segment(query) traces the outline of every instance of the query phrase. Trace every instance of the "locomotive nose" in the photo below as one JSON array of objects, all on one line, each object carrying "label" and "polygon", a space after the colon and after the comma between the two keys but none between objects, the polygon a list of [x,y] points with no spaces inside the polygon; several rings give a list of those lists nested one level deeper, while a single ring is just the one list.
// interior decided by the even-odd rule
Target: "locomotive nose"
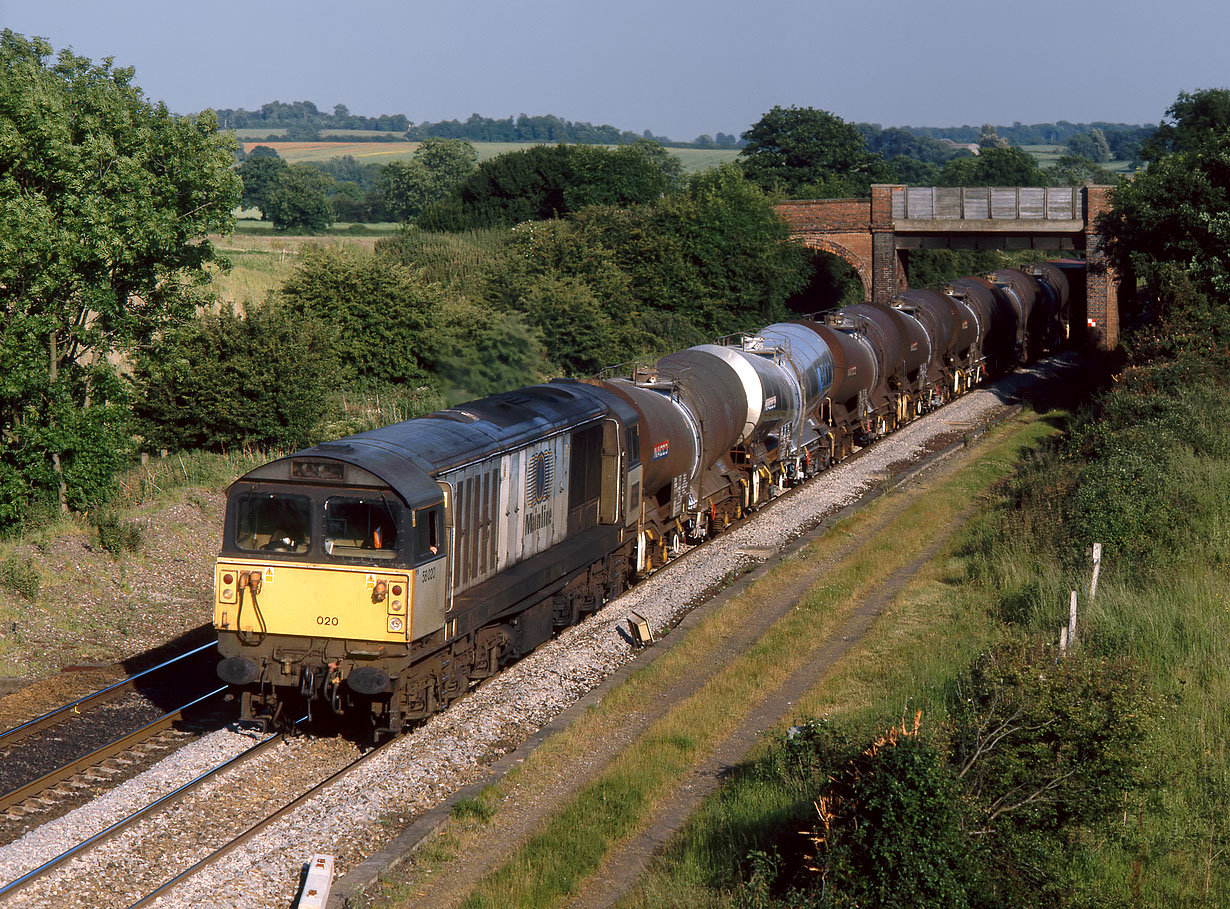
[{"label": "locomotive nose", "polygon": [[230,657],[221,661],[217,668],[217,673],[220,679],[230,685],[241,686],[249,684],[256,680],[260,674],[259,666],[253,661],[245,657]]}]

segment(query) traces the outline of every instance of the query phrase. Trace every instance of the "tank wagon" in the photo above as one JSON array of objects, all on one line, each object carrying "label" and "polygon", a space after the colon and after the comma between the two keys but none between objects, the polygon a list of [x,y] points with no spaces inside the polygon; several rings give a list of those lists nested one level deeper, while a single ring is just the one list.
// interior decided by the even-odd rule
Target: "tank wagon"
[{"label": "tank wagon", "polygon": [[957,280],[939,289],[903,291],[887,305],[860,304],[684,350],[599,379],[551,381],[459,405],[416,419],[317,445],[257,467],[229,488],[222,549],[216,563],[214,618],[221,656],[218,675],[241,694],[242,719],[286,727],[305,713],[327,711],[359,719],[386,735],[445,707],[475,684],[593,611],[675,555],[868,443],[974,387],[989,374],[1008,370],[1058,344],[1066,336],[1068,287],[1061,270],[1044,265]]}]

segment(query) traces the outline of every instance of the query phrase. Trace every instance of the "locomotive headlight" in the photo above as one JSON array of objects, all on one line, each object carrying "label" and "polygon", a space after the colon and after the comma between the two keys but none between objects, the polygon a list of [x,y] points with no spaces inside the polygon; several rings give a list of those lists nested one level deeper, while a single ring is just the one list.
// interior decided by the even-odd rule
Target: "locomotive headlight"
[{"label": "locomotive headlight", "polygon": [[392,633],[401,633],[404,629],[404,620],[399,616],[390,616],[388,619],[388,630]]},{"label": "locomotive headlight", "polygon": [[231,601],[234,597],[234,592],[231,588],[227,587],[220,592],[220,599],[227,602]]}]

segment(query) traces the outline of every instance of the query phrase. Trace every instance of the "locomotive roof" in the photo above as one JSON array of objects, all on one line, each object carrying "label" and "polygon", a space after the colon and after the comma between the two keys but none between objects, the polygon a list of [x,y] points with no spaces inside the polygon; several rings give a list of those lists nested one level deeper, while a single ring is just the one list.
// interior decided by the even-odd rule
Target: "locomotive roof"
[{"label": "locomotive roof", "polygon": [[393,488],[409,505],[439,500],[439,489],[433,478],[439,472],[519,447],[615,411],[626,422],[636,420],[635,411],[606,391],[568,380],[556,380],[548,384],[530,386],[468,402],[421,417],[309,447],[245,475],[244,479],[272,479],[289,475],[290,461],[308,458],[329,458],[363,469]]}]

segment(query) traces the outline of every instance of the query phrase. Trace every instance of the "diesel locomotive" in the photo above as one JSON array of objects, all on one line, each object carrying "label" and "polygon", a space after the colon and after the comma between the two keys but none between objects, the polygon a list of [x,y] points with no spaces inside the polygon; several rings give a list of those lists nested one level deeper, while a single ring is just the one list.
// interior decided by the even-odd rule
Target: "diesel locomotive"
[{"label": "diesel locomotive", "polygon": [[1043,263],[957,280],[935,290],[904,290],[887,305],[864,303],[701,345],[594,379],[553,381],[483,398],[422,417],[307,448],[246,473],[229,488],[222,549],[216,563],[214,618],[222,659],[217,673],[240,694],[243,719],[280,728],[315,710],[358,718],[377,734],[392,734],[442,708],[475,684],[579,620],[681,551],[879,437],[975,386],[1062,343],[1068,331],[1068,284],[1060,267]]}]

